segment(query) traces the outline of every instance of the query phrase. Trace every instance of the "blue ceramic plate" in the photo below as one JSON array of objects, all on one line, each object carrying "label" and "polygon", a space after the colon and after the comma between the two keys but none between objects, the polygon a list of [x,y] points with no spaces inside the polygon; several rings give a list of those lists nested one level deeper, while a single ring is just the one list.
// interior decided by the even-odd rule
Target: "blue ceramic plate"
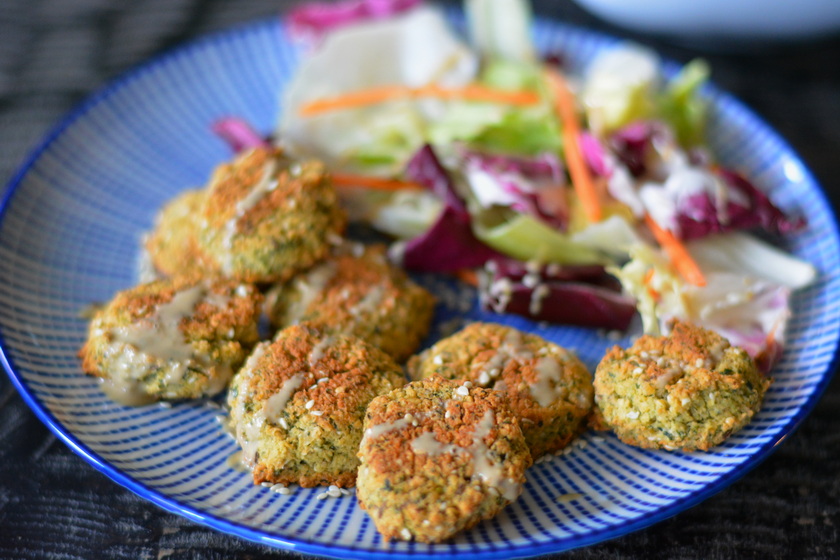
[{"label": "blue ceramic plate", "polygon": [[[238,115],[268,133],[276,120],[280,94],[300,56],[281,24],[271,20],[204,40],[145,66],[99,93],[68,117],[45,141],[12,182],[0,215],[0,328],[4,366],[31,408],[66,444],[109,477],[157,505],[218,530],[280,548],[321,555],[371,559],[395,556],[509,558],[561,551],[629,533],[680,512],[727,486],[764,458],[805,417],[829,381],[840,331],[840,286],[837,226],[825,198],[802,162],[774,132],[734,99],[713,90],[714,116],[711,129],[714,149],[726,163],[744,171],[783,207],[808,214],[809,229],[790,239],[788,249],[817,265],[822,277],[815,285],[796,295],[785,357],[773,372],[775,380],[761,412],[750,425],[712,452],[689,454],[644,451],[626,446],[610,435],[585,434],[565,455],[532,468],[523,496],[499,515],[445,544],[384,543],[353,497],[317,500],[320,489],[301,490],[285,496],[251,484],[248,476],[231,468],[228,461],[237,446],[221,431],[213,403],[187,402],[165,407],[124,408],[105,398],[94,380],[82,374],[76,354],[85,337],[86,323],[79,311],[134,284],[139,239],[162,204],[183,189],[204,184],[212,168],[230,155],[227,147],[210,132],[211,123],[223,116]],[[535,31],[539,48],[561,54],[579,68],[614,40],[550,22],[538,22]],[[543,328],[513,317],[508,322],[574,348],[592,369],[613,342],[593,331],[576,328]],[[456,320],[495,319],[475,309],[471,292],[429,276],[421,280],[442,296],[438,327]]]}]

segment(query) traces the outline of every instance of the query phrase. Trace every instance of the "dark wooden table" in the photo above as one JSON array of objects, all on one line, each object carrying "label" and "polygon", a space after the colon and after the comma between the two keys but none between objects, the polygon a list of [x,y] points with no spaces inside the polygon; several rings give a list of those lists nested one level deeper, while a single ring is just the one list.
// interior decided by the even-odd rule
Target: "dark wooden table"
[{"label": "dark wooden table", "polygon": [[[276,0],[139,0],[130,3],[104,0],[2,0],[0,8],[0,175],[5,183],[26,155],[58,119],[87,95],[139,62],[195,37],[253,19],[271,17],[293,2]],[[218,533],[159,509],[107,479],[64,446],[31,413],[5,376],[0,374],[0,558],[51,559],[92,558],[135,559],[287,558],[296,556]],[[670,519],[635,534],[564,554],[565,559],[669,558],[840,558],[840,380],[835,379],[807,419],[769,458],[730,487],[701,504]],[[706,52],[624,32],[598,21],[567,1],[538,1],[536,13],[642,41],[683,62],[701,54],[711,62],[717,85],[741,98],[785,137],[813,171],[838,209],[840,198],[840,37],[795,45],[756,48],[735,54]]]}]

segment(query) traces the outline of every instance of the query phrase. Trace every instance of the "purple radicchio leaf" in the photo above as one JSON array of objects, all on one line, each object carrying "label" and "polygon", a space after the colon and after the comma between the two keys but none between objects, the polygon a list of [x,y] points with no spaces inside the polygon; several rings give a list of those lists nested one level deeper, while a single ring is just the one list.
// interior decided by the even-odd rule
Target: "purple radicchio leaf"
[{"label": "purple radicchio leaf", "polygon": [[404,12],[418,4],[422,0],[345,0],[337,2],[307,2],[291,10],[287,19],[292,36],[297,38],[318,39],[330,31],[350,24],[366,20],[386,18]]},{"label": "purple radicchio leaf", "polygon": [[761,228],[772,234],[783,235],[797,231],[804,227],[806,223],[803,217],[790,218],[770,201],[768,196],[741,175],[729,169],[721,169],[716,173],[731,193],[723,202],[723,208],[719,207],[709,193],[700,193],[690,197],[680,205],[676,217],[681,239],[693,239],[729,231]]},{"label": "purple radicchio leaf", "polygon": [[533,157],[516,157],[498,154],[491,154],[467,150],[462,150],[461,156],[464,161],[464,171],[480,203],[485,206],[498,205],[507,206],[518,212],[531,215],[564,232],[568,226],[569,212],[562,164],[558,158],[551,154],[543,154]]},{"label": "purple radicchio leaf", "polygon": [[444,209],[429,229],[421,235],[407,241],[401,251],[401,265],[410,270],[437,272],[454,271],[464,268],[472,268],[483,265],[488,259],[500,257],[499,253],[479,241],[472,232],[471,217],[463,201],[456,192],[452,181],[431,147],[426,145],[417,152],[407,165],[405,177],[434,191],[444,201]]},{"label": "purple radicchio leaf", "polygon": [[556,323],[614,330],[626,330],[636,312],[636,303],[634,299],[620,293],[620,285],[599,266],[564,266],[548,265],[537,268],[509,259],[489,261],[487,268],[488,274],[483,275],[479,295],[482,307],[496,312],[518,314],[535,320]]},{"label": "purple radicchio leaf", "polygon": [[238,153],[252,148],[269,146],[269,142],[255,131],[248,122],[243,119],[235,117],[227,117],[215,121],[212,125],[212,129],[214,133],[227,143],[234,152]]},{"label": "purple radicchio leaf", "polygon": [[654,149],[654,143],[662,138],[670,136],[668,129],[663,123],[656,121],[638,121],[618,130],[611,135],[608,141],[609,148],[615,156],[629,171],[635,177],[640,177],[648,173],[647,165],[649,150]]}]

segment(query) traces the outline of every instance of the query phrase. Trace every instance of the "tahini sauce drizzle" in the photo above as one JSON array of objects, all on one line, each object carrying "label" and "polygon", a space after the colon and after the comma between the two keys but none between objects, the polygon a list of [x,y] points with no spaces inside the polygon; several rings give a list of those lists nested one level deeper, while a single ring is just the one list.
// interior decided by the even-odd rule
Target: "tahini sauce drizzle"
[{"label": "tahini sauce drizzle", "polygon": [[170,384],[179,382],[191,363],[202,358],[195,356],[193,347],[187,342],[180,329],[180,320],[191,315],[195,307],[206,295],[207,290],[202,284],[177,292],[170,301],[157,306],[153,314],[133,324],[113,328],[109,331],[113,339],[111,349],[115,353],[114,376],[101,382],[101,388],[112,400],[128,406],[138,406],[154,402],[154,398],[146,394],[138,379],[147,373],[148,363],[154,361],[164,362],[168,367],[164,382]]},{"label": "tahini sauce drizzle", "polygon": [[562,397],[564,392],[562,372],[562,367],[554,357],[548,356],[543,356],[535,363],[536,379],[529,387],[531,395],[538,404],[543,407],[548,407],[558,399]]},{"label": "tahini sauce drizzle", "polygon": [[416,453],[427,454],[434,457],[446,453],[466,453],[470,456],[473,466],[473,480],[483,481],[487,486],[496,490],[507,500],[512,501],[516,499],[521,492],[521,484],[505,477],[500,463],[494,465],[489,456],[489,449],[483,440],[489,434],[495,425],[495,418],[492,410],[487,410],[482,418],[475,427],[471,445],[466,448],[451,444],[444,444],[436,439],[434,433],[427,432],[413,439],[411,443],[412,450]]},{"label": "tahini sauce drizzle", "polygon": [[236,203],[234,216],[225,223],[223,230],[224,236],[222,242],[222,246],[224,250],[223,262],[220,263],[223,271],[228,274],[232,273],[234,253],[233,248],[233,240],[237,232],[239,220],[250,210],[258,204],[264,197],[278,186],[278,181],[275,175],[277,167],[277,160],[272,157],[265,164],[261,178],[247,194]]}]

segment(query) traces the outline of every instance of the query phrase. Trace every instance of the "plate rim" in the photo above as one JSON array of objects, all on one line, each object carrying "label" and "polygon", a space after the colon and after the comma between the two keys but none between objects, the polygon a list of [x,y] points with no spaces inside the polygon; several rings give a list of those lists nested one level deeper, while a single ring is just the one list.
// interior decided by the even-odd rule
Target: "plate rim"
[{"label": "plate rim", "polygon": [[[368,559],[373,558],[392,558],[396,555],[428,560],[468,555],[478,558],[494,558],[529,557],[565,551],[595,544],[633,533],[666,520],[706,500],[734,483],[769,457],[775,448],[796,431],[821,399],[840,364],[840,335],[836,342],[827,368],[809,396],[783,428],[760,446],[744,461],[718,479],[654,512],[625,523],[546,542],[469,552],[459,551],[426,552],[414,551],[411,544],[408,551],[371,550],[367,548],[332,545],[271,534],[192,507],[147,487],[101,457],[64,426],[30,389],[7,354],[5,336],[0,328],[0,361],[18,393],[40,421],[75,453],[100,472],[129,491],[163,509],[215,530],[256,543],[293,552],[338,558]],[[0,204],[0,224],[5,219],[8,208],[28,173],[40,158],[64,132],[96,106],[147,73],[179,58],[237,37],[253,34],[265,28],[286,28],[285,15],[244,22],[200,36],[170,48],[125,70],[88,95],[60,118],[35,146],[10,178]],[[836,211],[810,169],[787,141],[759,115],[737,98],[710,82],[706,91],[715,102],[725,102],[753,124],[761,128],[803,172],[804,181],[815,187],[815,194],[829,214],[831,227],[840,247],[840,226]],[[595,41],[617,43],[628,39],[573,24],[541,17],[534,17],[534,26],[549,27],[564,34],[572,34]],[[663,63],[672,63],[672,59],[661,57]],[[460,10],[446,10],[450,16]]]}]

